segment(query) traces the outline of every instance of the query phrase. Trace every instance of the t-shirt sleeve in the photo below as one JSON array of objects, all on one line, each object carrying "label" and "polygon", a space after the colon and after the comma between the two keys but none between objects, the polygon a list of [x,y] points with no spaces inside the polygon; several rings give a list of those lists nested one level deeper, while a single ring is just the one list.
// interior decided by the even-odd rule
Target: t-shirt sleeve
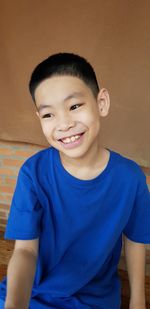
[{"label": "t-shirt sleeve", "polygon": [[127,225],[125,227],[124,232],[125,236],[131,240],[137,242],[148,244],[150,243],[150,193],[148,187],[146,183],[146,178],[143,172],[141,171],[137,189],[137,193],[135,199],[132,211],[129,218]]},{"label": "t-shirt sleeve", "polygon": [[29,168],[23,165],[19,173],[15,190],[12,201],[11,206],[5,233],[5,238],[8,239],[28,240],[31,239],[38,238],[40,235],[41,226],[42,208],[38,200],[38,199],[32,177],[31,177]]}]

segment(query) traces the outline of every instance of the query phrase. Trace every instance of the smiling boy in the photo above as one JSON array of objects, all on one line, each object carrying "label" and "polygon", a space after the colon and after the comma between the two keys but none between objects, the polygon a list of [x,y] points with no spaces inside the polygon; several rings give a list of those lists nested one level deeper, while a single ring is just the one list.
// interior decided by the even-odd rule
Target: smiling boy
[{"label": "smiling boy", "polygon": [[55,76],[55,77],[47,79],[40,83],[40,84],[35,91],[35,100],[38,111],[37,114],[40,120],[43,132],[49,144],[58,150],[60,154],[62,162],[66,169],[70,169],[77,176],[82,179],[89,179],[99,174],[101,168],[103,168],[108,161],[109,156],[109,152],[101,147],[99,135],[100,129],[100,116],[104,117],[108,114],[109,106],[109,96],[106,89],[102,89],[98,95],[98,104],[96,104],[95,99],[91,90],[81,79],[71,76]]},{"label": "smiling boy", "polygon": [[82,309],[119,309],[121,305],[120,292],[120,284],[117,269],[121,251],[123,233],[125,238],[125,250],[131,290],[130,309],[145,309],[144,285],[145,259],[145,243],[150,243],[150,227],[149,223],[150,209],[150,197],[144,175],[136,163],[110,150],[103,148],[100,138],[101,118],[108,115],[110,103],[108,91],[104,87],[100,90],[92,67],[85,59],[77,55],[66,53],[60,53],[49,57],[36,67],[31,77],[30,84],[30,92],[35,103],[37,115],[40,121],[43,132],[51,147],[41,151],[30,158],[25,162],[20,170],[5,235],[7,238],[16,240],[14,251],[8,267],[7,284],[7,297],[6,294],[6,280],[1,284],[0,297],[4,301],[6,296],[5,308],[34,309],[71,309],[75,308]]}]

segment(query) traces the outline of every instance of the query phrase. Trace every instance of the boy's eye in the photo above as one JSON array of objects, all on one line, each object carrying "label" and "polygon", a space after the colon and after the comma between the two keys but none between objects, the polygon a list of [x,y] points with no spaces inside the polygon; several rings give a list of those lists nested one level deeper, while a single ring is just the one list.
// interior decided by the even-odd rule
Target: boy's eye
[{"label": "boy's eye", "polygon": [[42,118],[50,118],[52,116],[49,112],[48,114],[43,115]]},{"label": "boy's eye", "polygon": [[76,104],[72,105],[70,109],[73,110],[78,108],[83,104]]}]

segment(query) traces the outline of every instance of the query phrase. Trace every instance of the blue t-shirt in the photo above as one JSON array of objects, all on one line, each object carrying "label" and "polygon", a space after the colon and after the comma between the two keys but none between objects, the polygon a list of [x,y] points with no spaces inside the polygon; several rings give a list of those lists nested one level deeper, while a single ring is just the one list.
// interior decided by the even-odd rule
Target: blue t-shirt
[{"label": "blue t-shirt", "polygon": [[[120,282],[118,277],[117,268],[121,252],[123,232],[132,241],[144,243],[150,243],[150,197],[145,176],[136,163],[110,150],[110,159],[104,171],[95,178],[90,180],[79,180],[66,171],[61,163],[59,152],[52,147],[39,152],[27,160],[20,170],[11,208],[5,235],[9,239],[17,239],[26,240],[40,238],[39,253],[35,278],[30,303],[30,309],[74,309],[88,309],[92,308],[106,309],[111,308],[120,309]],[[0,298],[5,298],[6,288],[5,279],[0,286]]]}]

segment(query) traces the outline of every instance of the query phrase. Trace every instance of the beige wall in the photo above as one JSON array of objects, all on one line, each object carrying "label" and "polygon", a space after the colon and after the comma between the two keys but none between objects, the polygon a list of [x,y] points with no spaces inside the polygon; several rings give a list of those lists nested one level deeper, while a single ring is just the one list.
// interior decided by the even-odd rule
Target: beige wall
[{"label": "beige wall", "polygon": [[37,63],[50,54],[61,51],[76,52],[86,57],[94,66],[101,86],[108,88],[111,98],[112,105],[110,115],[102,123],[102,139],[106,146],[127,155],[143,165],[150,166],[150,145],[149,141],[150,125],[150,97],[149,93],[150,69],[150,2],[145,0],[107,1],[103,0],[54,0],[15,0],[11,1],[0,1],[0,58],[1,62],[0,77],[0,91],[1,95],[0,110],[0,139],[33,142],[42,145],[47,145],[42,134],[28,90],[27,86],[31,71]]}]

